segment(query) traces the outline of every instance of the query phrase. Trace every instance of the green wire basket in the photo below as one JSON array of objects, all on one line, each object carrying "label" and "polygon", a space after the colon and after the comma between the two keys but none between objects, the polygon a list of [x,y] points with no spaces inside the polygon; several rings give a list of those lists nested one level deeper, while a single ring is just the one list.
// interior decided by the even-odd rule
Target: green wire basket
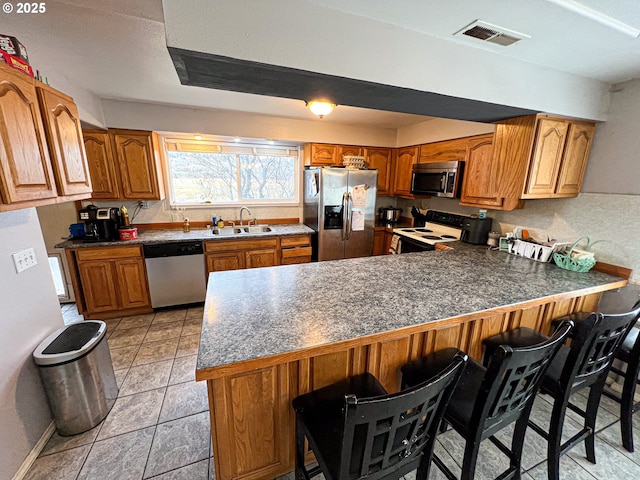
[{"label": "green wire basket", "polygon": [[586,258],[572,257],[572,253],[579,242],[586,239],[587,243],[584,248],[585,250],[589,247],[590,241],[588,237],[581,237],[575,242],[567,252],[563,253],[558,252],[553,254],[553,259],[557,266],[570,271],[579,272],[587,272],[595,265],[596,261],[594,258],[590,257]]}]

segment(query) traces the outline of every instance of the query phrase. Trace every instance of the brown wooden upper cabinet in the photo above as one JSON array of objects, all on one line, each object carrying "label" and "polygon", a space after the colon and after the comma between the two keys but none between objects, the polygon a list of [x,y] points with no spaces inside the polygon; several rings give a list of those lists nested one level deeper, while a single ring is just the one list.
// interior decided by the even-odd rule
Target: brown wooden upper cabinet
[{"label": "brown wooden upper cabinet", "polygon": [[393,193],[398,196],[409,198],[414,198],[411,192],[412,170],[413,166],[418,160],[418,146],[411,146],[397,149],[395,163],[395,173]]},{"label": "brown wooden upper cabinet", "polygon": [[34,80],[26,75],[5,65],[1,65],[0,98],[0,164],[2,176],[2,204],[8,204],[56,197],[57,193],[37,97]]},{"label": "brown wooden upper cabinet", "polygon": [[344,156],[365,156],[365,163],[368,168],[374,168],[378,170],[377,195],[392,195],[393,164],[394,150],[396,149],[381,147],[368,147],[349,145],[317,144],[305,144],[303,150],[304,164],[312,166],[342,166]]},{"label": "brown wooden upper cabinet", "polygon": [[506,199],[528,199],[574,197],[580,192],[595,130],[595,123],[540,114],[507,120],[497,126],[495,140],[494,154],[499,168],[497,172],[498,193]]},{"label": "brown wooden upper cabinet", "polygon": [[343,158],[346,156],[364,156],[364,148],[359,146],[345,145],[337,145],[337,153],[335,161],[335,164],[339,166],[343,165]]},{"label": "brown wooden upper cabinet", "polygon": [[159,200],[165,197],[160,173],[161,171],[156,151],[157,140],[153,132],[133,130],[115,129],[106,130],[84,130],[84,139],[94,191],[93,198],[108,199]]},{"label": "brown wooden upper cabinet", "polygon": [[107,131],[101,130],[85,130],[83,131],[84,141],[93,188],[92,198],[97,199],[113,199],[120,198],[120,192],[118,188],[119,182],[116,171],[116,163],[112,151],[110,137]]},{"label": "brown wooden upper cabinet", "polygon": [[89,170],[84,147],[80,120],[77,108],[72,98],[46,85],[42,85],[37,88],[45,129],[59,195],[91,194],[92,188]]},{"label": "brown wooden upper cabinet", "polygon": [[456,139],[426,144],[420,146],[420,152],[419,163],[441,162],[452,161],[461,161],[465,159],[467,148],[467,138]]},{"label": "brown wooden upper cabinet", "polygon": [[389,148],[364,148],[365,163],[368,168],[377,169],[378,171],[377,188],[377,195],[391,195],[391,182],[393,161],[393,149]]},{"label": "brown wooden upper cabinet", "polygon": [[529,167],[526,186],[522,198],[539,198],[568,197],[577,196],[580,191],[595,129],[595,125],[591,123],[575,122],[550,118],[540,118],[537,123],[535,140],[531,163]]},{"label": "brown wooden upper cabinet", "polygon": [[470,138],[467,141],[466,161],[464,169],[462,190],[460,200],[460,205],[478,206],[482,206],[490,208],[502,208],[504,199],[499,196],[495,179],[496,177],[497,166],[493,154],[493,134],[489,134]]},{"label": "brown wooden upper cabinet", "polygon": [[[314,166],[321,166],[336,165],[338,162],[338,145],[322,144],[312,143],[314,144],[305,144],[303,148],[304,164]],[[342,162],[342,158],[340,158],[340,165]]]},{"label": "brown wooden upper cabinet", "polygon": [[[0,211],[4,211],[56,203],[69,200],[77,200],[89,197],[90,184],[87,180],[83,148],[77,137],[79,126],[77,110],[71,98],[0,62]],[[40,90],[40,103],[38,96]]]}]

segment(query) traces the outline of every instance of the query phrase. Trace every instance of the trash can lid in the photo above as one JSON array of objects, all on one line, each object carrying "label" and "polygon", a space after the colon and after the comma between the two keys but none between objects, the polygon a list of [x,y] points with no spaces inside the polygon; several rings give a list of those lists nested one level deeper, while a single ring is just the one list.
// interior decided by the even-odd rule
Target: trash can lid
[{"label": "trash can lid", "polygon": [[102,338],[105,334],[106,330],[106,322],[95,320],[97,321],[83,321],[65,326],[55,331],[43,340],[38,346],[33,353],[35,363],[39,365],[50,366],[65,363],[80,357],[89,352]]}]

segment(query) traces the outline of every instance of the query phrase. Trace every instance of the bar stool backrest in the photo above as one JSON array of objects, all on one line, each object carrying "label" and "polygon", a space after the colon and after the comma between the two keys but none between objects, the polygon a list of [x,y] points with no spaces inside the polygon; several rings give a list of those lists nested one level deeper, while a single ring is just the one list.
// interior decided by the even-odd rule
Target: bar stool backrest
[{"label": "bar stool backrest", "polygon": [[471,418],[471,425],[483,425],[483,438],[488,437],[518,419],[526,409],[530,407],[546,370],[554,356],[562,345],[573,326],[573,322],[563,322],[549,340],[541,344],[529,347],[515,348],[505,345],[499,346],[490,359]]},{"label": "bar stool backrest", "polygon": [[582,321],[576,322],[569,353],[560,378],[560,384],[570,387],[580,385],[589,385],[595,383],[602,375],[606,375],[615,355],[616,351],[621,344],[629,330],[634,324],[640,314],[640,305],[636,305],[635,309],[630,312],[622,314],[613,314],[591,313]]},{"label": "bar stool backrest", "polygon": [[459,379],[468,356],[457,354],[451,364],[439,375],[414,387],[394,394],[371,398],[358,398],[353,395],[346,395],[345,427],[341,453],[340,478],[356,479],[365,477],[370,480],[385,478],[408,463],[417,462],[426,445],[434,441],[445,408]]}]

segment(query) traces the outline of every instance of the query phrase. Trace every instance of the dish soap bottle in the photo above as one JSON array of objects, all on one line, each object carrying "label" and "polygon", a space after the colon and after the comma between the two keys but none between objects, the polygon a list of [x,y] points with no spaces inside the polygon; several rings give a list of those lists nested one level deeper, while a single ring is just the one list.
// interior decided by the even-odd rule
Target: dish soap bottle
[{"label": "dish soap bottle", "polygon": [[218,220],[217,225],[218,229],[223,229],[225,225],[223,219],[220,217]]},{"label": "dish soap bottle", "polygon": [[190,226],[188,218],[185,218],[183,224],[183,232],[186,233],[190,232]]},{"label": "dish soap bottle", "polygon": [[130,226],[130,221],[127,208],[123,205],[121,207],[121,214],[123,226],[128,227]]}]

